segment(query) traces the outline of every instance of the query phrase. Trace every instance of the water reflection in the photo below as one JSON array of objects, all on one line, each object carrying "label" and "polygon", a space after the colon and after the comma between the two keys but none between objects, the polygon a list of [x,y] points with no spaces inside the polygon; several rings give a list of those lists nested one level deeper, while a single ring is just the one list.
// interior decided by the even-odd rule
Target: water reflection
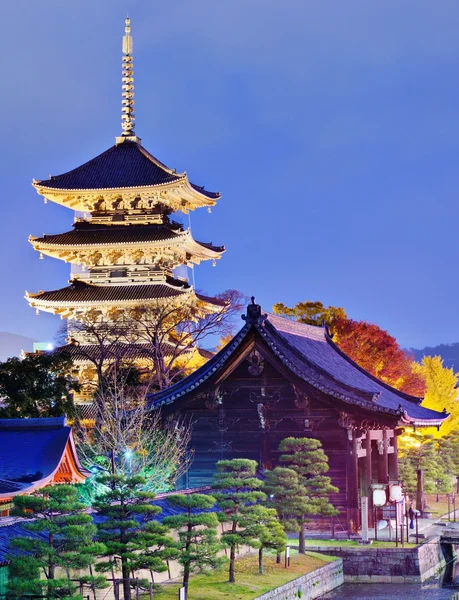
[{"label": "water reflection", "polygon": [[459,600],[459,562],[451,562],[437,579],[431,579],[423,584],[352,584],[348,583],[327,594],[322,596],[320,600],[342,600],[346,599],[375,600],[393,600],[403,596],[403,600]]}]

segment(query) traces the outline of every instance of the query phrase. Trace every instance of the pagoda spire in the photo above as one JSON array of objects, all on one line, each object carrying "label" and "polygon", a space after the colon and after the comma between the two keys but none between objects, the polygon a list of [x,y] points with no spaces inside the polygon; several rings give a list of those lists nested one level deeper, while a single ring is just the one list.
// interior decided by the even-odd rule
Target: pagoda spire
[{"label": "pagoda spire", "polygon": [[127,137],[134,137],[135,133],[134,129],[135,125],[134,106],[134,82],[133,59],[133,41],[131,34],[130,18],[128,16],[125,21],[125,34],[123,37],[122,49],[123,53],[122,64],[122,114],[121,118],[122,136]]}]

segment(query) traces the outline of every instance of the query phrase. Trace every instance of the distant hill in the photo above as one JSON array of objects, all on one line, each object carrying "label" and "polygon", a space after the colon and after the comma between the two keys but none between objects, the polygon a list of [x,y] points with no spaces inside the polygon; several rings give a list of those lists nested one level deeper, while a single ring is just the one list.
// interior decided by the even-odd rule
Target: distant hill
[{"label": "distant hill", "polygon": [[426,347],[422,349],[409,349],[408,352],[413,355],[416,361],[421,361],[424,356],[435,356],[439,355],[443,358],[444,366],[450,368],[452,367],[455,372],[459,372],[459,343],[455,343],[451,344],[443,344],[433,347]]},{"label": "distant hill", "polygon": [[34,340],[30,338],[23,336],[6,332],[0,332],[0,362],[2,362],[13,356],[20,356],[22,350],[29,352],[33,351],[33,346]]}]

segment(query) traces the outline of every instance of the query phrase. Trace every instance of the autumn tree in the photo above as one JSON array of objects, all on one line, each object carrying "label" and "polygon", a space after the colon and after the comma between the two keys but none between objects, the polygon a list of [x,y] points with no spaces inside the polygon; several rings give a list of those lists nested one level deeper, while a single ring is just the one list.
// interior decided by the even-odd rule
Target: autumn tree
[{"label": "autumn tree", "polygon": [[249,507],[258,502],[266,499],[266,495],[259,490],[264,483],[256,477],[257,462],[249,459],[233,459],[217,461],[217,471],[214,475],[213,488],[213,496],[217,499],[220,511],[218,517],[227,527],[221,537],[223,544],[230,548],[229,575],[229,583],[235,583],[235,566],[236,548],[243,544],[256,547],[258,542],[254,539],[252,530],[245,532],[242,523],[246,518],[246,514]]},{"label": "autumn tree", "polygon": [[338,488],[331,484],[331,479],[323,474],[329,471],[328,459],[323,449],[320,441],[312,438],[296,438],[290,437],[281,441],[279,448],[281,454],[278,460],[281,464],[297,473],[299,488],[297,495],[308,501],[306,506],[297,507],[295,517],[300,524],[299,537],[299,552],[305,554],[305,540],[304,523],[314,516],[332,516],[338,513],[329,501],[329,494],[339,492]]},{"label": "autumn tree", "polygon": [[[13,514],[28,520],[23,526],[25,531],[32,532],[41,536],[19,536],[12,539],[11,546],[20,552],[11,559],[10,569],[9,592],[12,596],[39,595],[44,594],[48,597],[75,597],[78,586],[71,574],[71,570],[86,569],[96,562],[96,555],[104,551],[104,546],[93,541],[97,529],[92,521],[92,517],[84,512],[87,507],[78,500],[78,491],[74,486],[66,485],[44,487],[30,496],[15,496]],[[80,576],[80,582],[94,587],[105,587],[105,578],[88,576]],[[39,578],[42,571],[46,579]],[[65,575],[57,573],[58,567]]]},{"label": "autumn tree", "polygon": [[128,311],[114,308],[107,316],[96,310],[77,321],[73,321],[68,333],[68,340],[77,346],[78,356],[92,365],[96,375],[95,381],[99,388],[104,386],[106,375],[111,366],[119,367],[122,362],[135,364],[137,359],[132,357],[136,353],[150,376],[142,378],[149,383],[152,390],[160,390],[168,387],[205,362],[198,350],[206,340],[230,335],[235,325],[235,317],[239,315],[246,299],[238,290],[228,290],[216,296],[216,303],[210,303],[211,299],[201,295],[190,294],[187,300],[165,302],[159,299],[140,305]]},{"label": "autumn tree", "polygon": [[28,354],[24,359],[12,358],[0,364],[0,396],[2,403],[0,410],[0,418],[22,418],[53,417],[65,415],[74,416],[73,391],[78,387],[72,375],[72,363],[65,354],[57,353]]},{"label": "autumn tree", "polygon": [[215,512],[207,512],[215,506],[216,499],[209,495],[195,494],[177,495],[167,497],[166,502],[175,509],[181,509],[183,513],[167,517],[162,521],[165,525],[178,532],[178,541],[177,545],[179,552],[177,559],[183,568],[183,578],[182,583],[185,590],[185,598],[188,598],[188,587],[190,574],[197,572],[202,572],[210,568],[218,568],[223,562],[218,556],[218,551],[222,548],[217,536],[218,519]]},{"label": "autumn tree", "polygon": [[458,391],[456,388],[458,381],[458,375],[454,373],[453,368],[448,368],[443,365],[443,359],[439,356],[425,356],[420,364],[415,363],[415,371],[426,381],[426,390],[422,406],[441,412],[444,411],[451,415],[442,426],[439,432],[434,434],[438,436],[444,436],[455,430],[459,424],[459,408]]},{"label": "autumn tree", "polygon": [[322,302],[316,301],[307,301],[305,302],[299,302],[293,307],[288,307],[282,303],[276,303],[273,307],[273,312],[277,314],[291,318],[302,323],[317,326],[324,324],[332,328],[336,322],[347,320],[347,316],[344,309],[340,307],[335,307],[331,306],[325,307]]}]

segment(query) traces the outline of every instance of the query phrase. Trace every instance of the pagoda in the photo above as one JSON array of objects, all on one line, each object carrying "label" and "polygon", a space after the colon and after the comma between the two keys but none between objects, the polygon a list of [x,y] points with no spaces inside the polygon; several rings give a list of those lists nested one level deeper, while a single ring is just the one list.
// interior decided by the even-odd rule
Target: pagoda
[{"label": "pagoda", "polygon": [[[222,310],[222,301],[198,295],[186,279],[178,277],[173,271],[180,266],[192,267],[204,260],[217,261],[224,251],[224,247],[196,241],[190,231],[171,219],[172,212],[180,211],[186,214],[197,208],[206,207],[210,211],[220,197],[219,193],[210,192],[190,182],[186,173],[179,173],[167,167],[145,149],[135,133],[133,51],[130,22],[127,17],[123,42],[122,75],[122,134],[115,138],[115,145],[86,163],[62,175],[52,176],[47,180],[33,180],[33,185],[40,196],[77,212],[73,229],[64,233],[28,238],[41,259],[46,255],[72,264],[72,274],[68,286],[56,290],[25,294],[29,304],[38,312],[47,311],[67,319],[69,336],[80,352],[72,355],[81,368],[93,342],[76,323],[123,318],[138,307],[154,303],[175,304],[195,303],[204,311]],[[131,350],[137,346],[139,356],[143,347],[131,338]]]}]

